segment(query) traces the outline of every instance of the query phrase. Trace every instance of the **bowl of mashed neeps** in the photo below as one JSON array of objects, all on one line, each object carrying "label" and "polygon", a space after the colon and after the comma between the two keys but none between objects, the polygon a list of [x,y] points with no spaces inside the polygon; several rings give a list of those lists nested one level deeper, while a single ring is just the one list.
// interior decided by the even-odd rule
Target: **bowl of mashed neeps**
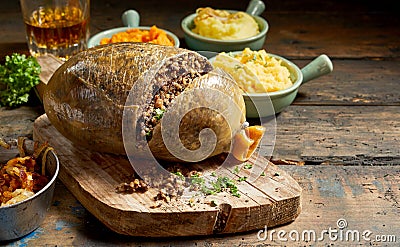
[{"label": "bowl of mashed neeps", "polygon": [[184,33],[185,42],[190,49],[200,51],[212,51],[216,52],[241,50],[248,47],[254,50],[261,49],[265,41],[267,31],[269,27],[268,23],[264,18],[260,17],[265,8],[265,4],[260,0],[251,0],[245,12],[243,11],[214,9],[210,7],[198,8],[195,13],[187,16],[181,21],[181,27]]}]

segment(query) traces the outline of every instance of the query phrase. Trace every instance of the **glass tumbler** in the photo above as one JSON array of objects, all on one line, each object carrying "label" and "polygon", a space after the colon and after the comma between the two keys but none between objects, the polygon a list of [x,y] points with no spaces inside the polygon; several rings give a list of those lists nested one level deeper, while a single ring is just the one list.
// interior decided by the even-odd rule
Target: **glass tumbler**
[{"label": "glass tumbler", "polygon": [[28,45],[31,55],[35,57],[46,54],[52,54],[65,61],[73,55],[87,48],[87,43],[89,36],[90,0],[20,0],[21,8],[26,30],[26,36]]}]

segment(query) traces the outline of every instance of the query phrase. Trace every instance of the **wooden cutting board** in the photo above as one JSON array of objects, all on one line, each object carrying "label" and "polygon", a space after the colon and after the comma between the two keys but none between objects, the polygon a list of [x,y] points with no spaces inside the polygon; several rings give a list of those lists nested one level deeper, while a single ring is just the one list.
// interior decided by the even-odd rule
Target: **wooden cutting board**
[{"label": "wooden cutting board", "polygon": [[[117,233],[134,236],[160,237],[205,235],[244,232],[290,223],[301,213],[301,188],[296,181],[285,172],[264,158],[253,156],[247,163],[235,163],[230,167],[218,167],[219,158],[210,159],[199,164],[193,165],[193,169],[200,169],[205,173],[209,173],[218,169],[218,174],[224,174],[234,178],[239,191],[240,197],[234,196],[228,192],[223,192],[208,196],[198,195],[190,199],[177,197],[168,202],[154,199],[159,192],[158,188],[149,188],[145,193],[117,193],[116,189],[119,184],[131,182],[134,171],[127,157],[95,152],[78,147],[71,142],[57,131],[45,114],[34,120],[34,140],[47,141],[55,149],[61,164],[59,178],[84,207],[108,227]],[[61,63],[58,59],[50,56],[38,60],[42,67],[42,84],[37,88],[40,96],[48,80]],[[264,175],[250,181],[238,181],[244,177],[251,177],[253,169],[264,170]]]},{"label": "wooden cutting board", "polygon": [[[116,188],[119,184],[132,181],[133,168],[126,157],[94,152],[77,147],[59,133],[51,124],[46,115],[42,115],[34,122],[34,140],[48,141],[58,154],[61,165],[59,177],[65,185],[83,205],[90,212],[113,231],[126,235],[156,237],[175,236],[208,235],[213,234],[242,232],[276,226],[293,221],[299,214],[301,210],[301,188],[293,178],[273,164],[262,158],[257,159],[253,158],[244,164],[237,164],[239,172],[235,173],[234,169],[224,168],[226,173],[234,174],[237,180],[241,177],[250,176],[251,169],[245,169],[244,165],[252,164],[252,169],[259,167],[265,167],[265,162],[268,163],[263,176],[252,182],[245,181],[236,181],[241,196],[239,198],[225,192],[203,198],[200,202],[194,201],[193,205],[189,205],[186,200],[175,199],[169,203],[163,201],[159,206],[154,199],[159,189],[150,189],[144,193],[121,194],[116,192]],[[216,164],[202,164],[204,172],[215,168]],[[216,206],[209,202],[214,201]]]}]

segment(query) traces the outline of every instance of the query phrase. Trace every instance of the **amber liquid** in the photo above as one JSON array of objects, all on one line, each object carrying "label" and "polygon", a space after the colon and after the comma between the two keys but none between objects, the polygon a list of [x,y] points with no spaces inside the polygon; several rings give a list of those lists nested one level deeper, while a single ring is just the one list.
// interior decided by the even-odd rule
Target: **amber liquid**
[{"label": "amber liquid", "polygon": [[71,56],[87,48],[87,40],[89,35],[88,26],[88,17],[85,17],[80,9],[74,7],[54,8],[42,8],[34,11],[31,16],[29,22],[25,22],[26,25],[28,44],[30,51],[33,56],[37,56],[50,53],[64,60],[68,59]]}]

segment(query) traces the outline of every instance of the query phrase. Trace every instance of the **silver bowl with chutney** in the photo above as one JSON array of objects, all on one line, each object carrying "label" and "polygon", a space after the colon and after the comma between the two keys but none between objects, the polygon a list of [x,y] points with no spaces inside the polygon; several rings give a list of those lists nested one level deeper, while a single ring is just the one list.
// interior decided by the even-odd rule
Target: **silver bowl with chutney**
[{"label": "silver bowl with chutney", "polygon": [[[51,151],[44,152],[38,157],[37,162],[42,162],[43,156],[46,153],[45,164],[46,174],[48,174],[49,180],[47,184],[39,191],[32,196],[22,201],[10,205],[0,206],[0,241],[8,241],[20,238],[30,233],[38,228],[44,220],[47,212],[51,205],[56,181],[59,171],[59,161],[54,151],[50,150]],[[11,149],[5,149],[0,146],[0,164],[4,164],[9,160],[17,156],[18,150],[15,145],[11,145]],[[25,140],[25,145],[27,148],[27,155],[31,155],[33,151],[33,141],[29,140]]]}]

